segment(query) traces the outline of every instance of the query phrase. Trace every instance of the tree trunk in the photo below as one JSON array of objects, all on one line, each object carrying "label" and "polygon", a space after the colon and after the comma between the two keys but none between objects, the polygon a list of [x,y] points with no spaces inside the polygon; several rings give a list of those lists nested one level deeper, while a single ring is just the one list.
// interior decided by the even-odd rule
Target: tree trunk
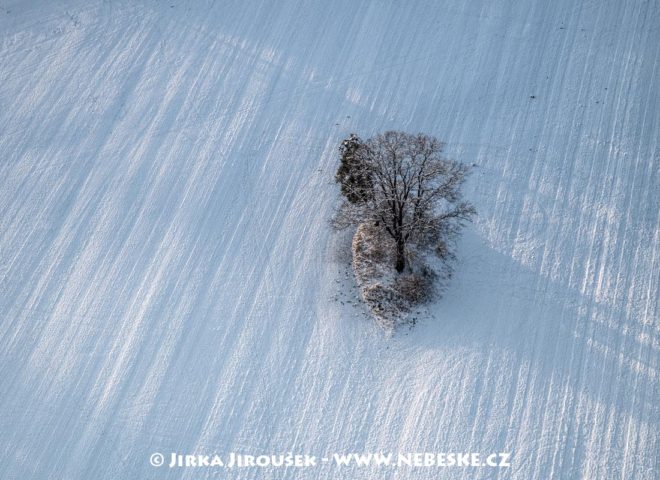
[{"label": "tree trunk", "polygon": [[402,238],[396,240],[396,269],[399,274],[404,270],[405,266],[405,244]]}]

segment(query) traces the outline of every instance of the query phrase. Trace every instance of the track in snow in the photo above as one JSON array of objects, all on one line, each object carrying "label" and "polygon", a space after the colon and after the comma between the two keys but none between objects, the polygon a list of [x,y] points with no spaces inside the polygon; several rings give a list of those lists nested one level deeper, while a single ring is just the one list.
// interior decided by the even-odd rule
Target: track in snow
[{"label": "track in snow", "polygon": [[[231,478],[654,478],[659,470],[660,340],[658,297],[660,262],[660,4],[656,1],[524,1],[306,2],[3,2],[0,6],[0,430],[0,478],[208,478],[212,471],[155,469],[147,463],[151,452],[306,452],[318,455],[356,451],[512,451],[511,469],[344,469],[222,471]],[[327,220],[337,198],[332,181],[338,141],[353,130],[364,136],[389,128],[428,132],[445,140],[451,157],[477,165],[466,192],[480,213],[461,241],[458,273],[446,295],[414,330],[384,339],[359,307],[334,300],[352,294],[338,253],[340,240],[328,231]]]}]

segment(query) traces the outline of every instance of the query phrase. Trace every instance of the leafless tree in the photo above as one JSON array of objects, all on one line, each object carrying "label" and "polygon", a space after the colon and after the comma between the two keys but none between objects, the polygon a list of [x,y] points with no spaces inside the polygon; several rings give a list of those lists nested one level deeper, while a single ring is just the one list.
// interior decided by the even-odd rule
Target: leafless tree
[{"label": "leafless tree", "polygon": [[433,137],[421,134],[413,135],[396,131],[389,131],[364,141],[353,135],[343,142],[341,147],[342,161],[335,179],[341,184],[344,199],[333,219],[333,224],[336,228],[341,229],[367,221],[384,231],[393,239],[396,272],[402,272],[406,267],[406,249],[411,242],[418,247],[433,249],[442,256],[446,254],[448,240],[477,212],[470,203],[462,200],[461,188],[470,169],[464,164],[444,158],[443,154],[443,143]]}]

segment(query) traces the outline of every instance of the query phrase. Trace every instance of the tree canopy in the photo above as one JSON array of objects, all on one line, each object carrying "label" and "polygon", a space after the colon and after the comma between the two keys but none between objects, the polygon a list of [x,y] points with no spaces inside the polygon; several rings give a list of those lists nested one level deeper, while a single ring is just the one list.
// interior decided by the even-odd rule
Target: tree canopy
[{"label": "tree canopy", "polygon": [[434,249],[439,253],[452,235],[477,212],[469,202],[462,200],[461,188],[469,172],[469,168],[463,164],[443,157],[444,144],[434,137],[422,134],[414,135],[396,131],[390,131],[374,136],[365,141],[353,134],[343,141],[340,147],[341,162],[336,175],[344,199],[333,220],[335,227],[340,229],[366,222],[383,230],[393,239],[396,250],[396,270],[400,273],[406,268],[406,247],[413,242],[417,247]]}]

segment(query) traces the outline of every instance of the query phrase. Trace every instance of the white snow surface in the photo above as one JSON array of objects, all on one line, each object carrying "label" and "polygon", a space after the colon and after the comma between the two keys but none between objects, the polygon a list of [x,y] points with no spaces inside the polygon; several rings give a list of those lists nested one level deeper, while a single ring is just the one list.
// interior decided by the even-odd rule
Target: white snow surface
[{"label": "white snow surface", "polygon": [[[0,5],[0,479],[298,478],[383,479],[655,479],[660,475],[660,328],[658,302],[660,265],[660,1],[652,0],[229,1],[2,1]],[[430,133],[445,141],[448,156],[476,166],[465,191],[480,213],[459,242],[457,272],[448,291],[411,329],[384,336],[359,304],[343,249],[346,243],[327,226],[339,196],[333,180],[339,141],[352,131],[364,137],[389,129]],[[153,468],[150,453],[232,453],[448,452],[512,452],[511,468],[250,468],[235,470]]]}]

